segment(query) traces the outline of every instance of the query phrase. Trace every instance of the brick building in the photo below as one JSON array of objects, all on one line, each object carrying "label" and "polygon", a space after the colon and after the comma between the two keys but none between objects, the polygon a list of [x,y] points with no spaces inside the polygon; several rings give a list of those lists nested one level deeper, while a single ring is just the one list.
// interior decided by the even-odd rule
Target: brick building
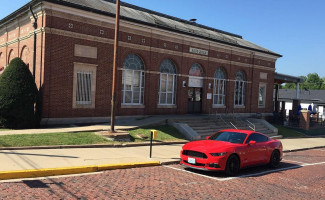
[{"label": "brick building", "polygon": [[[181,114],[192,113],[225,113],[229,112],[244,113],[271,113],[273,109],[272,96],[276,61],[281,55],[247,41],[241,36],[131,5],[122,2],[119,42],[117,81],[117,95],[116,116],[131,115]],[[115,16],[115,4],[113,0],[32,0],[31,2],[0,21],[0,74],[14,57],[21,57],[35,76],[36,83],[42,93],[42,122],[66,120],[106,120],[110,114]],[[34,33],[36,41],[35,63],[33,63]],[[32,27],[37,17],[37,28]],[[31,11],[35,14],[35,19]]]}]

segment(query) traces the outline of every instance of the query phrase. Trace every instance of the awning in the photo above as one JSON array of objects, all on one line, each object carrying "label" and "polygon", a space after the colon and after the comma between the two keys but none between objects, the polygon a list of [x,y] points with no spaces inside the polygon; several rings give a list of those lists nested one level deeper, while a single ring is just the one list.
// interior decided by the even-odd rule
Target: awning
[{"label": "awning", "polygon": [[302,83],[303,81],[303,79],[302,78],[289,75],[282,74],[278,73],[275,73],[274,80],[274,84],[292,83]]}]

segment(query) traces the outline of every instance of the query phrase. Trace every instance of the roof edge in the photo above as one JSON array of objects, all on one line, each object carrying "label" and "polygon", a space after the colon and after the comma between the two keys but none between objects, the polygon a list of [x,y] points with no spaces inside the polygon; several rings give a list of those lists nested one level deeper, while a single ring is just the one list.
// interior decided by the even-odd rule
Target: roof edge
[{"label": "roof edge", "polygon": [[[169,15],[165,14],[155,11],[145,8],[141,7],[131,4],[125,2],[121,2],[121,5],[138,10],[152,14],[154,14],[163,17],[183,23],[195,26],[202,28],[208,29],[209,30],[218,32],[224,34],[242,39],[244,38],[240,35],[232,33],[218,29],[214,28],[204,25],[198,23],[194,23],[187,20],[176,17]],[[114,3],[117,1],[115,0],[103,0],[109,2]]]},{"label": "roof edge", "polygon": [[[0,27],[23,13],[29,11],[29,7],[37,4],[44,1],[56,4],[70,7],[77,8],[87,11],[96,13],[108,16],[115,17],[115,14],[94,9],[77,4],[58,0],[32,0],[6,17],[0,20]],[[156,27],[175,32],[196,37],[204,39],[237,47],[262,53],[275,56],[280,58],[282,55],[273,52],[265,51],[232,43],[203,36],[183,31],[177,30],[159,25],[156,25],[133,19],[126,17],[121,16],[121,19],[146,25],[153,27]],[[209,27],[203,25],[190,22],[189,21],[174,17],[154,11],[144,8],[123,2],[121,2],[122,5],[127,7],[141,10],[147,12],[174,20],[180,21],[181,23],[185,23],[218,32],[224,34],[228,35],[242,39],[242,36]],[[115,0],[103,0],[108,2],[115,3]]]}]

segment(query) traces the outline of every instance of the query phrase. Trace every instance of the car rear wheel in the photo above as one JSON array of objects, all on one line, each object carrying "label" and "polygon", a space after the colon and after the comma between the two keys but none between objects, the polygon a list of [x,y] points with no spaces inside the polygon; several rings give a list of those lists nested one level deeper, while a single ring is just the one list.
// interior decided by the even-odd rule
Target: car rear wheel
[{"label": "car rear wheel", "polygon": [[275,168],[279,166],[280,164],[280,152],[278,150],[274,150],[271,155],[269,165],[273,168]]},{"label": "car rear wheel", "polygon": [[232,176],[237,175],[239,172],[240,166],[240,162],[239,158],[235,155],[232,155],[228,158],[226,166],[226,170],[225,171],[227,175]]}]

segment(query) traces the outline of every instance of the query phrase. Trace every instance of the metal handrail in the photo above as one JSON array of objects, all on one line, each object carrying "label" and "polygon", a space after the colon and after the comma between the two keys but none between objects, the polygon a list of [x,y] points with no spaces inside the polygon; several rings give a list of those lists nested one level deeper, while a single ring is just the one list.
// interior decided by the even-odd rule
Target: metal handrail
[{"label": "metal handrail", "polygon": [[236,129],[238,129],[232,122],[228,122]]},{"label": "metal handrail", "polygon": [[216,114],[217,118],[218,116],[226,126],[229,126],[226,121],[222,118],[221,114]]},{"label": "metal handrail", "polygon": [[246,120],[249,124],[253,126],[254,127],[248,126],[248,127],[255,131],[256,131],[256,129],[255,124],[254,124],[248,120]]}]

